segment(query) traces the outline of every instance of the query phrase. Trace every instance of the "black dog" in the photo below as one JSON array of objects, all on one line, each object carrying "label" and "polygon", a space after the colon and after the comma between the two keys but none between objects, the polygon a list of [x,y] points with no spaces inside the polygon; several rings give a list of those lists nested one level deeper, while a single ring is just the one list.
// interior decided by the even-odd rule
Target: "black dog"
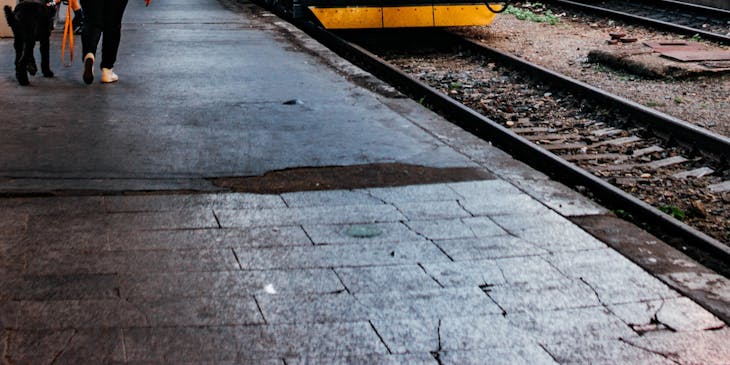
[{"label": "black dog", "polygon": [[8,6],[4,7],[6,19],[14,34],[14,47],[16,52],[15,65],[16,77],[20,85],[29,85],[28,74],[34,75],[38,72],[33,52],[36,40],[40,42],[41,64],[42,73],[46,77],[53,77],[54,75],[50,68],[49,61],[49,54],[50,36],[53,25],[53,20],[56,10],[55,2],[51,0],[21,0],[14,10]]}]

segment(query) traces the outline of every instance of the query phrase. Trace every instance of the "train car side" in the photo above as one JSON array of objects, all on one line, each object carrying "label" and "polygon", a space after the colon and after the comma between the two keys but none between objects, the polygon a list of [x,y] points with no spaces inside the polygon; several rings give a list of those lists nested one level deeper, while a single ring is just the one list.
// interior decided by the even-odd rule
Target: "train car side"
[{"label": "train car side", "polygon": [[503,8],[502,4],[491,4],[469,0],[441,0],[437,2],[429,2],[421,0],[280,0],[276,5],[283,8],[296,18],[309,16],[315,18],[325,29],[354,29],[389,28],[437,27],[489,25]]}]

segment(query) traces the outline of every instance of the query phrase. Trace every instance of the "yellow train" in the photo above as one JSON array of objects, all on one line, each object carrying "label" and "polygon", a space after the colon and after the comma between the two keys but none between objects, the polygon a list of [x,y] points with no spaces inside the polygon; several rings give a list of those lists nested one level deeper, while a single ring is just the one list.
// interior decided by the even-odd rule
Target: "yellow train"
[{"label": "yellow train", "polygon": [[327,29],[403,28],[414,27],[441,27],[487,25],[491,23],[495,17],[496,13],[502,12],[506,5],[500,4],[493,4],[471,0],[396,0],[268,0],[271,5],[277,5],[284,8],[295,17],[313,16]]}]

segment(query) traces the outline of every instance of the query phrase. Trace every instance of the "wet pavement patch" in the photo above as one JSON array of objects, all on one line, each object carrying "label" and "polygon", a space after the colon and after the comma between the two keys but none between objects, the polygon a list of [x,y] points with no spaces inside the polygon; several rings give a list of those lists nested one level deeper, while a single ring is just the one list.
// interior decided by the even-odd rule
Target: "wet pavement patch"
[{"label": "wet pavement patch", "polygon": [[463,167],[457,167],[439,168],[397,163],[359,165],[295,168],[268,172],[262,176],[242,177],[224,177],[209,179],[215,186],[228,189],[232,191],[265,194],[277,194],[289,192],[346,189],[355,189],[441,183],[495,179],[494,175],[479,168]]}]

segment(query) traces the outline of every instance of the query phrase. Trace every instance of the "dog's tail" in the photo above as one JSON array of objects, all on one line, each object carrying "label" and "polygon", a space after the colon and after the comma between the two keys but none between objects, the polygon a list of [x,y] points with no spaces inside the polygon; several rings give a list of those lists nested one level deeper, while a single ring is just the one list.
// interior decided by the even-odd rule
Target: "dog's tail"
[{"label": "dog's tail", "polygon": [[13,13],[12,9],[10,6],[6,5],[4,8],[5,16],[8,24],[11,28],[15,28],[15,17]]}]

